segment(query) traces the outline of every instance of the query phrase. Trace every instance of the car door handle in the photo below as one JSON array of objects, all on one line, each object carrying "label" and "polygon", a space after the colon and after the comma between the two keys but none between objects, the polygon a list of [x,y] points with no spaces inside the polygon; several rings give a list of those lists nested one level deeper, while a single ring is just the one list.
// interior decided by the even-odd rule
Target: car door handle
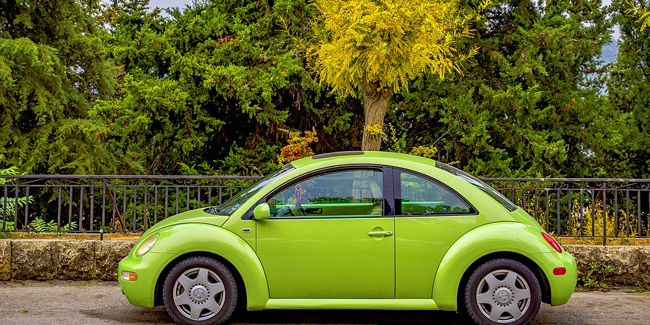
[{"label": "car door handle", "polygon": [[367,233],[369,234],[367,235],[372,236],[391,236],[392,234],[392,232],[390,231],[371,231]]}]

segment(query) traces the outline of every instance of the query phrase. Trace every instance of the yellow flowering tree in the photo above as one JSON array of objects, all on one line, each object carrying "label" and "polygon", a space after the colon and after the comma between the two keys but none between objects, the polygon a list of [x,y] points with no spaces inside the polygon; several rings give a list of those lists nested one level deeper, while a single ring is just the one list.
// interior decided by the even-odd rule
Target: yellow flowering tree
[{"label": "yellow flowering tree", "polygon": [[[478,17],[476,13],[469,13],[462,10],[457,0],[316,0],[317,13],[314,44],[311,49],[312,62],[321,82],[331,87],[333,91],[343,96],[362,96],[365,110],[365,126],[363,135],[362,150],[380,150],[385,114],[393,93],[408,89],[408,82],[427,71],[444,78],[445,74],[455,71],[460,72],[459,63],[475,53],[475,49],[462,53],[458,49],[461,40],[472,36],[471,22]],[[488,1],[480,6],[479,11],[487,7]]]},{"label": "yellow flowering tree", "polygon": [[635,8],[637,13],[639,14],[639,22],[641,23],[641,27],[642,31],[645,28],[650,27],[650,9],[640,7],[639,9]]},{"label": "yellow flowering tree", "polygon": [[643,1],[637,6],[636,0],[626,0],[627,5],[628,9],[624,11],[627,14],[638,17],[638,21],[641,25],[641,31],[648,27],[650,27],[650,7],[646,8],[643,7]]}]

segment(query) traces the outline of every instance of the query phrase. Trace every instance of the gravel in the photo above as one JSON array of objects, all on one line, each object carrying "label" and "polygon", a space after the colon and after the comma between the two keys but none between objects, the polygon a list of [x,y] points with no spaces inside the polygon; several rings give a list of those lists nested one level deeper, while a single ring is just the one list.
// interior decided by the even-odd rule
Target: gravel
[{"label": "gravel", "polygon": [[[145,308],[130,305],[122,294],[116,282],[84,281],[11,281],[0,283],[0,324],[173,324],[163,307]],[[626,289],[615,289],[609,292],[575,292],[569,304],[554,307],[543,305],[533,324],[650,324],[650,292],[638,292],[628,293]],[[340,311],[272,311],[250,312],[238,316],[231,324],[466,324],[463,319],[453,312],[427,311]]]}]

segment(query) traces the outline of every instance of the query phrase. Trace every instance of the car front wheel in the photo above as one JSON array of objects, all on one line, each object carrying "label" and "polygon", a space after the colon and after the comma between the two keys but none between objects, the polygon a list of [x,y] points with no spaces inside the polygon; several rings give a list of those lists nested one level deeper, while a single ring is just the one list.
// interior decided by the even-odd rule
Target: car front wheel
[{"label": "car front wheel", "polygon": [[213,258],[200,256],[192,257],[183,260],[173,267],[166,277],[163,287],[163,296],[164,304],[169,315],[176,321],[183,324],[194,325],[220,324],[226,321],[232,314],[235,309],[238,298],[236,280],[230,271],[224,264]]},{"label": "car front wheel", "polygon": [[487,262],[478,267],[471,275],[465,288],[464,301],[467,314],[478,324],[528,324],[538,312],[541,302],[541,290],[538,280],[530,269],[518,261],[507,259],[495,259]]}]

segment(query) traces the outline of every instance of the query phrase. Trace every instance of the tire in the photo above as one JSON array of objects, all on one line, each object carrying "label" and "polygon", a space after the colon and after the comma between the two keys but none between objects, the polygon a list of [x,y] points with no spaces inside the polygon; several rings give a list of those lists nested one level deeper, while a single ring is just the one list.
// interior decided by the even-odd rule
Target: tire
[{"label": "tire", "polygon": [[532,271],[523,264],[517,261],[508,259],[495,259],[487,262],[478,267],[471,275],[465,287],[464,298],[465,312],[475,323],[485,325],[508,324],[514,325],[527,324],[534,318],[540,308],[542,292],[538,280]]},{"label": "tire", "polygon": [[200,256],[198,257],[191,257],[181,261],[173,267],[166,277],[163,287],[163,301],[169,315],[178,323],[190,325],[204,325],[221,324],[228,320],[236,308],[238,297],[237,283],[231,271],[224,264],[213,258]]}]

